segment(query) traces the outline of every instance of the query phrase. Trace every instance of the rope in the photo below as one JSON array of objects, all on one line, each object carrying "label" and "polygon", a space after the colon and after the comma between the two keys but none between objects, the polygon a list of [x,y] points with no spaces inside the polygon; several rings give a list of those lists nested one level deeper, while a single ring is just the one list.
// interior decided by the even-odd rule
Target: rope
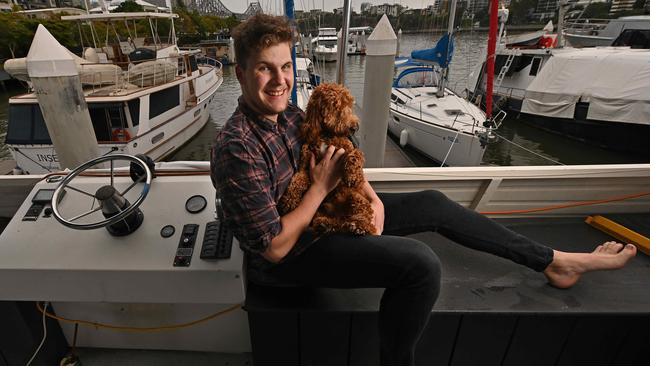
[{"label": "rope", "polygon": [[606,203],[626,200],[628,199],[637,198],[650,195],[650,192],[643,192],[639,193],[620,196],[616,196],[611,198],[605,199],[575,202],[568,204],[552,205],[550,206],[533,208],[517,210],[499,211],[490,211],[480,212],[481,214],[486,215],[495,215],[518,214],[530,213],[548,211],[566,208],[601,204]]},{"label": "rope", "polygon": [[514,145],[530,153],[549,161],[555,164],[560,165],[565,165],[565,164],[547,157],[529,149],[510,140],[499,134],[495,132],[494,133],[495,135],[509,143]]},{"label": "rope", "polygon": [[57,316],[48,312],[42,308],[39,302],[36,302],[36,307],[41,313],[50,318],[65,322],[90,326],[97,328],[103,328],[117,331],[142,333],[147,332],[151,332],[166,331],[189,327],[202,323],[241,308],[242,304],[236,304],[230,307],[212,314],[203,318],[188,322],[179,324],[158,326],[156,327],[142,327],[120,326],[102,323],[83,320],[73,319]]}]

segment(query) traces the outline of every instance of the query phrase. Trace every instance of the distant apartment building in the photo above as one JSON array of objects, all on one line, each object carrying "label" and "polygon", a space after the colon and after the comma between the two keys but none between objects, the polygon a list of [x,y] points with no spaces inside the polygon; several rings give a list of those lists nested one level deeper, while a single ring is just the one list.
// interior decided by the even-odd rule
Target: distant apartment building
[{"label": "distant apartment building", "polygon": [[634,5],[636,1],[634,0],[613,0],[612,3],[609,14],[611,15],[615,15],[623,11],[633,10]]},{"label": "distant apartment building", "polygon": [[56,2],[55,0],[18,0],[18,5],[20,5],[23,9],[28,10],[39,9],[52,8],[57,7]]},{"label": "distant apartment building", "polygon": [[386,4],[371,6],[370,11],[369,11],[371,15],[381,15],[385,14],[392,17],[395,17],[399,15],[402,8],[402,6],[398,4],[390,4],[384,3]]},{"label": "distant apartment building", "polygon": [[558,0],[538,0],[538,2],[534,12],[532,15],[535,18],[539,20],[543,20],[551,18],[554,16],[558,6]]},{"label": "distant apartment building", "polygon": [[488,8],[490,1],[488,0],[468,0],[467,3],[467,8],[469,12],[474,13],[475,13],[481,10]]},{"label": "distant apartment building", "polygon": [[420,13],[423,15],[435,15],[440,13],[440,8],[442,0],[434,0],[432,4],[423,9],[420,9]]},{"label": "distant apartment building", "polygon": [[18,4],[14,1],[16,0],[0,0],[0,12],[11,12],[13,8],[14,5],[16,5]]}]

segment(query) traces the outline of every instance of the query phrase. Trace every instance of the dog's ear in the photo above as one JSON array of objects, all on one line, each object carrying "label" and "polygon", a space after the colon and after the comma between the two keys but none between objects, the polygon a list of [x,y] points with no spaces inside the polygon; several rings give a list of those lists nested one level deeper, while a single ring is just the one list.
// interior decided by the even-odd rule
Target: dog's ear
[{"label": "dog's ear", "polygon": [[320,122],[321,118],[318,105],[313,99],[310,99],[307,109],[305,118],[302,125],[301,124],[300,131],[304,142],[308,144],[314,144],[320,139],[322,131],[322,127]]}]

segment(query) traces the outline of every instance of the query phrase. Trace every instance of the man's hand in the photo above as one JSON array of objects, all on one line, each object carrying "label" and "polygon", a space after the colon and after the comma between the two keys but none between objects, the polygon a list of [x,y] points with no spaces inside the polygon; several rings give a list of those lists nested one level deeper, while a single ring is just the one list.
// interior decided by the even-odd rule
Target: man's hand
[{"label": "man's hand", "polygon": [[321,190],[325,195],[329,193],[338,185],[341,180],[343,166],[341,157],[345,154],[345,150],[341,148],[337,150],[334,146],[330,145],[322,156],[318,164],[316,164],[316,160],[313,153],[310,160],[310,177],[312,182],[312,186]]},{"label": "man's hand", "polygon": [[373,210],[373,224],[376,230],[374,234],[377,235],[381,235],[383,231],[384,227],[384,218],[385,220],[384,212],[384,208],[383,204],[379,198],[378,198],[371,201],[370,203]]}]

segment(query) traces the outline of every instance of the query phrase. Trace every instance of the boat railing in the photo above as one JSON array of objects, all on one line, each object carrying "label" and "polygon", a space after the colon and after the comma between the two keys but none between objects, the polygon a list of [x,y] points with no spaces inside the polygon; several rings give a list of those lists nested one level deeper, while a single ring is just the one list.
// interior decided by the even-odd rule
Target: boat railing
[{"label": "boat railing", "polygon": [[223,65],[221,62],[216,59],[206,56],[200,56],[195,59],[198,61],[196,62],[200,64],[212,66],[220,70],[222,69]]},{"label": "boat railing", "polygon": [[572,21],[565,22],[564,32],[569,33],[587,35],[594,35],[606,27],[610,20],[608,19],[599,19],[594,18],[590,19],[577,19]]},{"label": "boat railing", "polygon": [[[81,81],[84,86],[90,87],[93,93],[99,90],[107,90],[111,91],[133,89],[133,85],[140,87],[145,87],[157,85],[172,81],[178,76],[183,76],[185,72],[186,68],[185,62],[182,57],[176,56],[165,57],[141,60],[129,62],[127,70],[117,67],[111,69],[109,65],[115,66],[115,64],[109,63],[87,63],[79,64]],[[139,72],[133,72],[134,66],[145,63],[150,62],[149,67],[152,68]],[[216,60],[215,67],[221,68],[221,64]],[[171,64],[176,68],[172,73]],[[150,61],[169,61],[167,62],[152,62]]]}]

